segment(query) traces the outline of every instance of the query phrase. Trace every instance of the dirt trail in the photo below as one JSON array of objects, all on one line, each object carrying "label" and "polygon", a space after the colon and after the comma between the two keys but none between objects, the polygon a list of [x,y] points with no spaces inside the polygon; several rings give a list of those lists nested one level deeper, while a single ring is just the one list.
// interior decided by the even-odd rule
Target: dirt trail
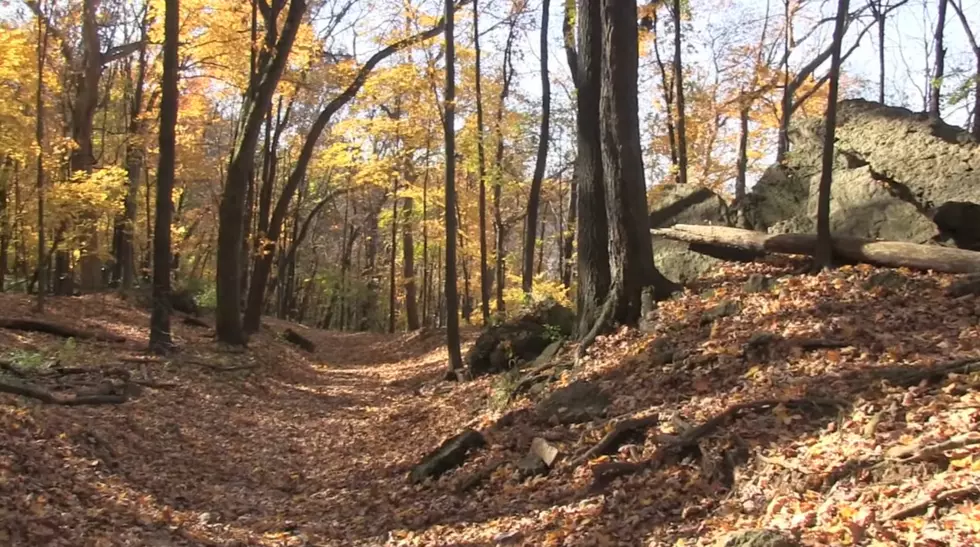
[{"label": "dirt trail", "polygon": [[[413,494],[404,476],[417,458],[479,409],[468,410],[467,388],[421,396],[419,390],[442,375],[445,357],[439,333],[394,336],[303,331],[318,347],[312,357],[277,340],[266,331],[252,342],[250,354],[208,354],[214,347],[193,330],[176,329],[185,350],[170,363],[132,365],[155,378],[177,383],[174,389],[149,389],[126,405],[68,408],[44,405],[2,394],[0,402],[4,436],[0,457],[0,544],[26,545],[304,544],[383,544],[386,531],[409,524],[401,513]],[[221,373],[192,363],[199,361],[234,365],[254,358],[256,369]],[[79,349],[92,357],[123,357],[124,349],[103,344]],[[61,343],[35,336],[34,345]],[[271,320],[273,331],[286,325]]]}]

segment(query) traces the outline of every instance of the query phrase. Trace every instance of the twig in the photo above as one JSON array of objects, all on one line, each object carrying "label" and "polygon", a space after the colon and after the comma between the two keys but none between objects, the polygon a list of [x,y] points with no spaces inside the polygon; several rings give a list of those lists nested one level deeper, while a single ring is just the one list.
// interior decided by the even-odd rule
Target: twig
[{"label": "twig", "polygon": [[691,448],[698,445],[702,438],[712,433],[718,428],[729,421],[748,413],[763,410],[781,405],[788,407],[832,407],[839,408],[847,404],[843,402],[831,399],[817,398],[782,400],[764,400],[737,404],[716,415],[702,424],[685,432],[659,448],[653,458],[639,463],[609,462],[600,464],[593,468],[594,482],[593,487],[597,487],[614,478],[646,469],[656,469],[667,463],[676,461]]},{"label": "twig", "polygon": [[899,520],[913,516],[925,511],[933,505],[945,502],[954,502],[969,498],[980,494],[980,487],[975,485],[967,487],[954,489],[941,492],[935,495],[935,497],[925,499],[895,511],[884,516],[881,521]]},{"label": "twig", "polygon": [[627,434],[643,431],[655,425],[659,422],[659,416],[655,414],[643,418],[631,419],[625,420],[617,423],[600,441],[570,462],[571,468],[575,468],[597,456],[606,453],[615,446],[622,443]]}]

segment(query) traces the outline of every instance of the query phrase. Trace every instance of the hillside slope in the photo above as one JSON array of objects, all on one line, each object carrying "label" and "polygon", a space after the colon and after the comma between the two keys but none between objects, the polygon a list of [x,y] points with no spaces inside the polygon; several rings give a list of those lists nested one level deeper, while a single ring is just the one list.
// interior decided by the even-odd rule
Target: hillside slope
[{"label": "hillside slope", "polygon": [[[26,545],[715,545],[737,530],[778,529],[808,545],[970,545],[980,542],[980,455],[980,395],[973,360],[980,361],[980,300],[946,295],[951,277],[850,268],[814,276],[791,276],[792,262],[728,267],[703,282],[703,286],[659,307],[656,332],[620,331],[601,339],[578,368],[561,368],[554,381],[503,405],[511,385],[504,378],[485,378],[462,384],[441,383],[446,356],[437,330],[397,336],[300,331],[318,346],[312,355],[284,342],[279,334],[290,325],[272,320],[243,354],[216,347],[205,330],[174,322],[182,352],[167,361],[144,356],[147,314],[112,296],[54,300],[47,319],[125,338],[126,342],[68,341],[51,335],[0,329],[1,379],[38,385],[63,400],[88,392],[123,394],[122,404],[66,406],[0,393],[0,544]],[[481,431],[489,445],[437,481],[412,485],[406,475],[422,456],[467,426]],[[609,403],[588,422],[564,425],[535,409],[551,393],[584,383],[599,389]],[[535,437],[546,438],[560,453],[549,474],[521,481],[516,465]],[[576,466],[573,460],[626,420],[658,415],[657,425]],[[2,295],[2,317],[31,317],[26,298]]]}]

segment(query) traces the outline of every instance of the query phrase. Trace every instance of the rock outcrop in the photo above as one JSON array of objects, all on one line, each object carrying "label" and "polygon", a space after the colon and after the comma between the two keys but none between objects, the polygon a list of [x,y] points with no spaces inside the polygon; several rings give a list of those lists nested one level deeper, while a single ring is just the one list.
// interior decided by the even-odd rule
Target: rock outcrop
[{"label": "rock outcrop", "polygon": [[[831,210],[831,228],[836,233],[860,238],[893,240],[917,243],[937,242],[970,249],[980,248],[980,169],[980,145],[966,131],[904,109],[861,100],[850,100],[840,103]],[[770,167],[739,208],[736,216],[743,227],[775,233],[815,232],[816,202],[824,128],[823,120],[802,120],[795,125],[791,136],[793,147],[784,164]]]},{"label": "rock outcrop", "polygon": [[571,336],[574,328],[575,316],[571,310],[557,303],[543,303],[517,317],[487,329],[482,333],[468,352],[465,359],[470,375],[474,377],[503,372],[534,360],[559,338]]}]

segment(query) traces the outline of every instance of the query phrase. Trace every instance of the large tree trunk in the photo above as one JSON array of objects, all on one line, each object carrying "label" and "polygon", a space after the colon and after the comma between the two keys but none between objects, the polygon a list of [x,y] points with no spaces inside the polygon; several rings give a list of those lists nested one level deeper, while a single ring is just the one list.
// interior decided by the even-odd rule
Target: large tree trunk
[{"label": "large tree trunk", "polygon": [[578,257],[578,281],[577,304],[579,321],[578,336],[585,336],[598,318],[601,307],[607,296],[610,283],[609,257],[607,244],[608,226],[606,215],[600,137],[600,104],[602,49],[601,7],[598,0],[580,0],[578,11],[579,56],[578,75],[580,84],[577,95],[577,140],[578,150],[575,173],[578,189],[577,203],[578,219],[576,230]]},{"label": "large tree trunk", "polygon": [[173,212],[172,192],[175,175],[176,126],[178,114],[178,52],[179,30],[179,0],[165,0],[165,35],[163,55],[162,97],[161,101],[159,137],[159,160],[157,174],[156,217],[153,244],[154,259],[153,266],[152,312],[150,324],[149,349],[155,353],[164,354],[171,352],[173,344],[170,331],[171,299],[171,224]]},{"label": "large tree trunk", "polygon": [[[601,122],[600,127],[602,159],[606,197],[606,209],[609,226],[609,248],[611,287],[607,302],[610,321],[634,326],[641,319],[645,292],[652,288],[654,298],[661,299],[669,296],[675,287],[655,269],[650,235],[647,230],[648,218],[639,131],[637,89],[638,68],[637,17],[635,1],[603,0],[601,17],[603,33],[602,60],[602,81],[600,101]],[[601,317],[595,327],[605,328]]]},{"label": "large tree trunk", "polygon": [[[271,100],[282,74],[306,9],[306,0],[291,0],[279,39],[274,49],[263,50],[259,64],[261,74],[257,79],[259,85],[250,87],[242,108],[242,126],[229,167],[219,207],[219,228],[217,260],[217,307],[215,317],[216,334],[219,341],[233,345],[244,345],[247,339],[242,327],[241,304],[241,267],[244,224],[244,207],[249,178],[254,166],[255,151],[263,121],[271,105]],[[269,28],[277,27],[273,15],[273,20]]]},{"label": "large tree trunk", "polygon": [[830,84],[826,114],[825,131],[822,154],[822,170],[818,189],[817,228],[818,239],[815,254],[815,267],[824,268],[830,267],[833,259],[833,249],[830,222],[831,190],[833,175],[835,140],[841,59],[841,51],[848,13],[848,0],[839,0],[829,78]]},{"label": "large tree trunk", "polygon": [[688,172],[685,99],[683,86],[682,39],[682,32],[681,25],[682,19],[681,0],[673,0],[674,28],[674,68],[673,81],[675,85],[675,92],[677,108],[676,122],[678,167],[678,183],[685,185],[688,181],[687,170]]},{"label": "large tree trunk", "polygon": [[531,293],[533,286],[534,264],[537,236],[536,232],[541,198],[541,190],[546,168],[549,139],[550,113],[550,82],[548,70],[548,25],[550,0],[543,0],[540,39],[540,71],[542,91],[542,113],[537,154],[530,190],[525,225],[523,256],[522,289],[525,294]]},{"label": "large tree trunk", "polygon": [[946,50],[944,44],[945,24],[948,2],[948,0],[939,0],[938,15],[935,32],[935,54],[934,73],[931,81],[929,111],[930,116],[939,120],[941,113],[941,107],[942,85],[945,74],[945,62]]},{"label": "large tree trunk", "polygon": [[484,132],[484,118],[482,93],[481,54],[479,34],[479,19],[478,0],[473,0],[473,35],[475,55],[475,87],[477,138],[478,171],[479,181],[479,234],[480,256],[480,287],[481,309],[484,325],[488,325],[490,321],[491,280],[489,276],[488,259],[487,232],[486,166]]},{"label": "large tree trunk", "polygon": [[[833,251],[835,256],[849,261],[889,267],[905,267],[922,271],[932,270],[945,273],[980,273],[980,252],[945,247],[890,241],[878,241],[834,235],[833,240]],[[817,236],[813,234],[780,234],[774,235],[748,230],[718,226],[676,225],[671,228],[650,230],[654,236],[705,246],[705,250],[720,249],[732,249],[754,253],[769,253],[811,255],[815,253]]]},{"label": "large tree trunk", "polygon": [[419,313],[417,303],[417,287],[415,267],[415,256],[413,219],[414,200],[410,197],[403,198],[404,206],[402,222],[403,275],[405,286],[405,305],[408,331],[414,331],[420,329]]},{"label": "large tree trunk", "polygon": [[445,30],[444,39],[446,66],[446,76],[444,96],[445,178],[445,198],[446,248],[445,287],[447,306],[447,346],[449,357],[447,379],[455,379],[463,367],[460,344],[456,267],[457,230],[455,176],[455,53],[453,13],[454,7],[452,0],[445,0]]}]

